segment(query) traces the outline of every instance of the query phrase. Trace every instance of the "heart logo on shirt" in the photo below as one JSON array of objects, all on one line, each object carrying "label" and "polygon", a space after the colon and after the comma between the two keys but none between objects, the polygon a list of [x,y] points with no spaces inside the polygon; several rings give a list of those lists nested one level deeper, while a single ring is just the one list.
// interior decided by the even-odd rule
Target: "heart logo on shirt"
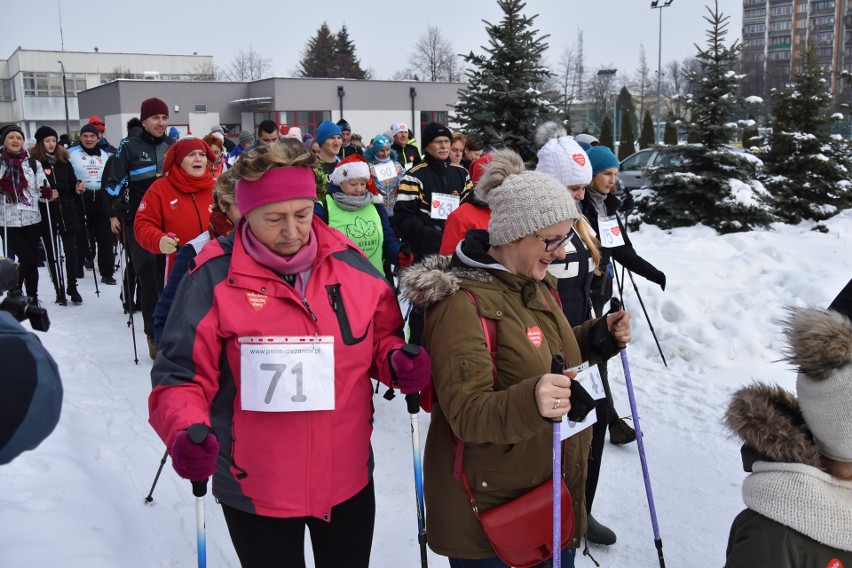
[{"label": "heart logo on shirt", "polygon": [[584,154],[578,153],[572,154],[572,158],[577,164],[581,166],[585,166],[586,160],[586,158]]},{"label": "heart logo on shirt", "polygon": [[620,227],[616,226],[612,226],[610,230],[611,231],[613,235],[618,236],[620,235]]},{"label": "heart logo on shirt", "polygon": [[542,343],[542,330],[537,326],[533,326],[535,327],[527,328],[526,333],[528,337],[532,344],[539,348]]},{"label": "heart logo on shirt", "polygon": [[266,305],[268,301],[268,297],[267,295],[247,290],[245,293],[248,304],[256,311],[260,311]]},{"label": "heart logo on shirt", "polygon": [[843,564],[840,560],[836,558],[832,558],[827,565],[826,568],[844,568]]}]

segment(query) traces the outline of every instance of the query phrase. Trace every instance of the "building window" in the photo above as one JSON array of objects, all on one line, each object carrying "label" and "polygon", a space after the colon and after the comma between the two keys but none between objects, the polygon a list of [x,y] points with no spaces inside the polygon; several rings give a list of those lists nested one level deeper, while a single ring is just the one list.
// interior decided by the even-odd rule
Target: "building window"
[{"label": "building window", "polygon": [[745,0],[745,5],[764,4],[766,0]]},{"label": "building window", "polygon": [[835,0],[825,0],[821,1],[813,2],[812,6],[812,10],[815,11],[833,10],[836,4]]},{"label": "building window", "polygon": [[[50,96],[59,97],[63,96],[62,79],[62,73],[30,72],[23,72],[24,96]],[[66,74],[65,86],[68,96],[76,96],[77,93],[86,89],[86,78],[85,74]]]},{"label": "building window", "polygon": [[793,14],[793,8],[792,4],[788,4],[790,5],[785,5],[772,7],[770,12],[772,16],[781,15]]},{"label": "building window", "polygon": [[421,129],[431,122],[435,122],[445,126],[448,124],[448,111],[421,111],[420,115]]},{"label": "building window", "polygon": [[10,101],[14,100],[14,94],[13,83],[11,79],[0,79],[0,101]]},{"label": "building window", "polygon": [[769,60],[789,60],[791,54],[790,50],[783,50],[779,51],[774,51],[769,53]]},{"label": "building window", "polygon": [[834,16],[822,16],[813,18],[813,26],[819,26],[834,25],[835,21]]},{"label": "building window", "polygon": [[207,105],[205,104],[195,104],[194,107],[194,112],[199,113],[206,113],[207,111]]},{"label": "building window", "polygon": [[762,24],[752,24],[744,26],[744,33],[748,34],[753,33],[761,33],[765,32],[766,28],[766,24],[760,23]]},{"label": "building window", "polygon": [[782,45],[789,46],[791,42],[791,36],[788,35],[784,36],[779,36],[770,38],[770,46],[777,46]]},{"label": "building window", "polygon": [[761,51],[756,53],[744,53],[743,58],[744,62],[762,62],[764,59],[764,55]]},{"label": "building window", "polygon": [[297,127],[301,130],[303,134],[308,133],[315,136],[317,126],[325,120],[331,120],[331,111],[280,111],[278,114],[278,125],[286,125],[290,127]]},{"label": "building window", "polygon": [[812,44],[816,45],[828,43],[832,43],[835,35],[831,32],[825,32],[827,33],[812,34]]},{"label": "building window", "polygon": [[826,58],[831,58],[833,55],[833,47],[821,47],[816,50],[817,57]]},{"label": "building window", "polygon": [[770,31],[779,31],[788,30],[792,29],[792,20],[783,20],[785,21],[773,22],[770,26]]},{"label": "building window", "polygon": [[747,10],[744,12],[744,19],[762,18],[766,16],[766,8],[761,9],[757,9]]},{"label": "building window", "polygon": [[744,47],[754,47],[761,46],[765,45],[765,38],[757,38],[749,39],[743,42]]}]

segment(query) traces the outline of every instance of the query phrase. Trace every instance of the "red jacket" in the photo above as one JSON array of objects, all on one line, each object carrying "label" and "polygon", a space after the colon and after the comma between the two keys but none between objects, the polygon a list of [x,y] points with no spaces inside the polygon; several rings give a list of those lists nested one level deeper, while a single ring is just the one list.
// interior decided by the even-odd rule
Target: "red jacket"
[{"label": "red jacket", "polygon": [[[312,516],[329,521],[332,507],[352,497],[367,485],[373,397],[371,377],[390,385],[389,353],[405,344],[400,332],[404,322],[393,290],[350,240],[315,217],[312,224],[318,239],[318,251],[303,298],[271,270],[255,262],[243,249],[239,226],[227,240],[213,240],[195,257],[196,266],[181,282],[165,328],[152,373],[154,389],[149,398],[150,423],[170,449],[177,434],[196,422],[212,425],[221,447],[212,493],[223,503],[246,512],[273,517]],[[265,336],[317,336],[334,336],[335,410],[272,413],[242,410],[241,353],[239,338]],[[334,285],[339,285],[339,297],[332,302]]]},{"label": "red jacket", "polygon": [[212,180],[209,189],[192,189],[174,184],[166,176],[156,180],[145,193],[136,213],[134,225],[134,235],[141,246],[154,254],[162,254],[159,248],[160,239],[168,233],[174,233],[179,240],[180,245],[187,243],[203,232],[207,230],[213,205],[213,187]]},{"label": "red jacket", "polygon": [[444,255],[452,255],[459,241],[463,240],[467,229],[487,229],[490,218],[490,208],[486,207],[480,207],[469,202],[461,205],[448,216],[444,228],[439,254]]}]

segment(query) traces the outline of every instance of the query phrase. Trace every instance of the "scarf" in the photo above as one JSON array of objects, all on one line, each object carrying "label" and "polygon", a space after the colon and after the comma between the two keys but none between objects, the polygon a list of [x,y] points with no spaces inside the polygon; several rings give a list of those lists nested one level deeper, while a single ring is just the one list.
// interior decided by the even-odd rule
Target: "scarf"
[{"label": "scarf", "polygon": [[46,153],[46,158],[48,163],[52,166],[53,166],[57,163],[58,159],[56,155],[57,154],[54,154]]},{"label": "scarf", "polygon": [[753,472],[744,481],[742,491],[745,504],[750,509],[780,523],[825,545],[847,551],[852,551],[852,533],[849,529],[852,524],[852,482],[839,480],[820,470],[803,464],[785,463],[774,463],[758,461],[753,464]]},{"label": "scarf", "polygon": [[[243,222],[240,234],[244,248],[249,256],[258,263],[272,270],[283,277],[285,281],[290,282],[299,294],[303,297],[311,272],[313,262],[316,258],[318,249],[317,236],[313,228],[311,228],[309,239],[295,254],[285,257],[271,251],[257,239],[250,229],[248,222]],[[295,279],[291,278],[295,274]]]},{"label": "scarf", "polygon": [[196,193],[202,191],[208,190],[212,192],[215,184],[212,174],[208,169],[202,177],[193,177],[178,166],[170,169],[165,178],[168,183],[177,191],[184,193]]},{"label": "scarf", "polygon": [[607,196],[607,195],[599,193],[593,189],[589,188],[586,193],[590,200],[594,208],[597,213],[599,218],[608,217],[604,202]]},{"label": "scarf", "polygon": [[381,163],[385,163],[389,162],[391,158],[390,155],[387,158],[383,159],[379,158],[378,156],[374,156],[374,158],[377,162]]},{"label": "scarf", "polygon": [[368,191],[365,191],[364,194],[357,196],[353,196],[347,195],[341,192],[336,192],[329,194],[338,206],[342,209],[348,211],[357,211],[368,205],[372,202],[374,195]]},{"label": "scarf", "polygon": [[0,181],[0,193],[5,196],[5,201],[10,203],[10,200],[23,203],[28,206],[32,205],[27,194],[24,190],[29,187],[27,179],[23,170],[23,163],[29,156],[26,150],[22,150],[19,154],[15,155],[11,154],[4,145],[0,154],[0,160],[6,164],[6,169]]},{"label": "scarf", "polygon": [[87,155],[94,156],[99,156],[101,153],[101,147],[96,144],[96,145],[91,148],[88,148],[81,144],[80,143],[80,147]]}]

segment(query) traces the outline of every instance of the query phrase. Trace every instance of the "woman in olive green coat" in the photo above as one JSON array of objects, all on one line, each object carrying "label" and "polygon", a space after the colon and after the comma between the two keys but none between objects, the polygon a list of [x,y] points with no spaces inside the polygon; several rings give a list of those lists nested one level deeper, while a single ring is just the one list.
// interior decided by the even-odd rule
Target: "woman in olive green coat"
[{"label": "woman in olive green coat", "polygon": [[[425,448],[424,481],[428,543],[435,552],[450,557],[451,567],[502,566],[473,511],[461,481],[453,477],[455,458],[450,432],[464,443],[463,466],[481,512],[509,501],[552,479],[552,419],[560,419],[568,412],[572,371],[561,374],[550,373],[553,355],[562,355],[568,367],[606,359],[630,339],[630,315],[622,311],[571,329],[554,295],[555,279],[546,273],[549,263],[565,257],[564,244],[579,213],[569,193],[552,176],[526,171],[519,155],[507,150],[498,151],[475,190],[492,210],[488,231],[471,230],[453,257],[432,257],[402,274],[402,286],[410,301],[427,312],[422,344],[432,353],[434,386],[437,396]],[[591,431],[587,429],[569,438],[563,445],[563,472],[574,503],[575,535],[562,555],[564,567],[573,566],[573,555],[586,528],[584,490]],[[496,380],[481,317],[494,321],[496,349]]]}]

